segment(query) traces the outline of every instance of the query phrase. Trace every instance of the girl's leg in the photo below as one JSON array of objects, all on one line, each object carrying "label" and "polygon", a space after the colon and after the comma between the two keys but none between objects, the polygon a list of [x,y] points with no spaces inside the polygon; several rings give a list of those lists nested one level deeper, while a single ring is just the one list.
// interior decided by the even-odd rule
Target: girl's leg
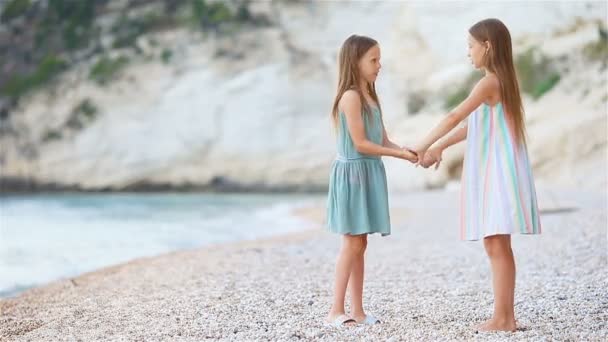
[{"label": "girl's leg", "polygon": [[352,271],[350,277],[349,284],[351,299],[351,304],[352,316],[357,322],[364,320],[366,316],[363,307],[363,300],[364,268],[364,257],[367,244],[367,234],[360,236],[361,244],[361,249],[353,262]]},{"label": "girl's leg", "polygon": [[511,246],[511,235],[496,235],[484,238],[484,246],[490,260],[493,280],[494,300],[494,313],[492,318],[478,327],[479,330],[486,331],[493,331],[497,330],[504,331],[516,331],[516,325],[514,311],[514,300],[515,278],[516,271],[514,258]]},{"label": "girl's leg", "polygon": [[328,322],[333,322],[334,319],[340,315],[345,314],[345,310],[344,306],[346,290],[351,273],[353,264],[362,247],[362,241],[359,236],[344,235],[342,247],[337,260],[335,278],[333,303],[327,318]]}]

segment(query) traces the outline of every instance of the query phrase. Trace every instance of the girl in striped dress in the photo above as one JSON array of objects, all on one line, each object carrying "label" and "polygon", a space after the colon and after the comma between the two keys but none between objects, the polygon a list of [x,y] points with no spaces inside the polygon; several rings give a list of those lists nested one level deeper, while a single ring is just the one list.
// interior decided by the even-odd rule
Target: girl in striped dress
[{"label": "girl in striped dress", "polygon": [[[515,264],[511,244],[511,233],[539,234],[541,230],[534,183],[526,146],[524,113],[513,62],[510,33],[504,24],[496,19],[485,19],[469,28],[468,50],[470,59],[475,68],[483,70],[485,74],[465,100],[447,115],[414,149],[419,159],[419,166],[428,167],[434,164],[438,167],[444,149],[466,139],[467,144],[462,175],[461,204],[461,239],[466,240],[483,240],[485,249],[490,260],[493,278],[494,302],[494,317],[477,327],[479,331],[516,331],[514,308]],[[436,142],[467,118],[467,126],[458,128],[449,138]]]}]

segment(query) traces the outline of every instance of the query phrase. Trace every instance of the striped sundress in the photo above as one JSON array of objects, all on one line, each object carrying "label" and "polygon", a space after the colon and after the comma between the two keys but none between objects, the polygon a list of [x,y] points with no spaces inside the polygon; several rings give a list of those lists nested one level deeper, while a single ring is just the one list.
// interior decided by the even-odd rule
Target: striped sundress
[{"label": "striped sundress", "polygon": [[517,233],[526,234],[540,234],[541,230],[535,187],[526,145],[522,143],[517,144],[511,127],[506,119],[504,110],[501,102],[492,107],[484,103],[468,117],[467,144],[462,175],[461,190],[461,239],[466,240],[479,240],[492,235]]}]

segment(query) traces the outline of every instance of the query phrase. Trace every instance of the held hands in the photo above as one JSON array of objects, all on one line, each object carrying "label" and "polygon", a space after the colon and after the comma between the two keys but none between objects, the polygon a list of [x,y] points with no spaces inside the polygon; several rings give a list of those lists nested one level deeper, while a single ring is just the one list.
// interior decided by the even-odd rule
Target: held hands
[{"label": "held hands", "polygon": [[443,150],[438,148],[431,148],[427,150],[418,147],[411,150],[412,152],[416,154],[417,158],[416,167],[420,165],[425,168],[429,168],[430,166],[435,165],[435,170],[437,170],[442,160],[442,154]]},{"label": "held hands", "polygon": [[416,163],[419,161],[417,156],[415,152],[409,148],[405,146],[403,146],[400,150],[401,153],[400,154],[399,158],[410,161],[412,163]]},{"label": "held hands", "polygon": [[442,153],[443,151],[437,148],[430,148],[426,153],[422,162],[419,162],[420,165],[425,168],[428,168],[434,164],[435,164],[435,168],[433,169],[437,170],[439,167],[442,160]]},{"label": "held hands", "polygon": [[437,170],[442,160],[442,154],[443,150],[439,148],[433,148],[426,150],[419,148],[410,148],[404,145],[400,150],[399,158],[409,161],[417,166],[419,165],[425,168],[428,168],[435,165],[435,170]]}]

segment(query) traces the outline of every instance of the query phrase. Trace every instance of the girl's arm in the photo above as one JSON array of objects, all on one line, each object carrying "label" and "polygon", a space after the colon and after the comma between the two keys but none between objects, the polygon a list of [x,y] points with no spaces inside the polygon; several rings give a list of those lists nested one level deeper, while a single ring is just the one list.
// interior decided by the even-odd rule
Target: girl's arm
[{"label": "girl's arm", "polygon": [[384,124],[383,125],[383,146],[395,149],[401,149],[401,147],[393,142],[389,139],[385,129]]},{"label": "girl's arm", "polygon": [[447,115],[438,125],[434,127],[420,143],[414,147],[414,151],[418,153],[419,161],[423,159],[425,151],[439,139],[445,135],[458,125],[463,120],[474,110],[478,107],[496,91],[497,85],[496,80],[488,77],[485,77],[480,80],[466,99]]},{"label": "girl's arm", "polygon": [[446,139],[443,140],[435,144],[425,153],[424,158],[419,164],[425,168],[427,168],[435,164],[435,169],[439,169],[438,168],[442,160],[442,154],[445,149],[462,141],[466,139],[467,135],[467,126],[458,129]]},{"label": "girl's arm", "polygon": [[364,122],[361,113],[361,100],[355,91],[349,90],[344,93],[341,100],[341,106],[345,114],[346,119],[349,132],[357,151],[363,154],[383,156],[390,156],[398,158],[405,159],[415,162],[417,159],[414,154],[406,150],[387,147],[373,143],[372,141],[368,140],[366,136]]},{"label": "girl's arm", "polygon": [[437,149],[442,151],[449,147],[458,143],[465,140],[467,136],[467,129],[469,129],[465,126],[458,129],[446,139],[440,141],[432,148]]}]

